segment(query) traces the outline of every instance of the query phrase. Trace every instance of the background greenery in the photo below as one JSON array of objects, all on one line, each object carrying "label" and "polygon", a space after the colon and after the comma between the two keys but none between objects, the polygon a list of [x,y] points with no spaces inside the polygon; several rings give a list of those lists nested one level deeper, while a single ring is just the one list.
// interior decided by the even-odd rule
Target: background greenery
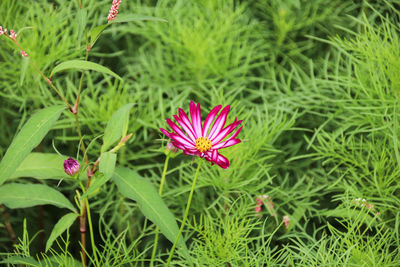
[{"label": "background greenery", "polygon": [[[188,110],[190,99],[202,104],[203,114],[217,104],[233,106],[228,120],[243,119],[242,143],[222,152],[231,160],[231,167],[226,170],[205,164],[200,174],[185,235],[194,263],[199,266],[399,266],[400,185],[399,122],[400,70],[399,1],[250,0],[246,1],[220,0],[135,0],[123,0],[118,14],[140,14],[165,18],[168,22],[143,22],[116,24],[109,27],[93,48],[89,60],[105,65],[124,78],[122,83],[94,72],[86,72],[80,112],[86,143],[101,135],[112,114],[127,102],[134,103],[129,130],[134,136],[118,157],[119,164],[130,167],[149,179],[158,187],[165,157],[163,151],[166,141],[158,128],[166,127],[165,118],[176,114],[178,107]],[[84,57],[85,47],[83,40],[79,42],[77,18],[78,1],[54,0],[21,1],[1,0],[0,5],[1,26],[19,31],[19,41],[36,64],[48,74],[60,62]],[[105,185],[91,201],[96,231],[96,242],[101,250],[103,266],[147,266],[153,245],[155,227],[143,217],[136,204],[123,198],[112,183]],[[0,39],[0,156],[4,154],[14,135],[32,113],[40,108],[62,103],[6,39]],[[57,209],[46,206],[21,210],[6,210],[21,242],[14,250],[4,226],[0,221],[0,250],[5,257],[11,254],[38,257],[45,267],[51,261],[70,266],[63,256],[71,256],[79,260],[79,231],[77,223],[53,251],[43,255],[44,243],[54,225],[62,215]],[[171,159],[163,198],[178,220],[182,218],[195,167],[190,157],[181,155]],[[65,114],[36,151],[53,152],[55,148],[65,155],[76,156],[78,144],[72,116]],[[88,10],[88,29],[105,23],[111,1],[86,0],[82,3]],[[56,74],[53,81],[72,102],[77,91],[78,73]],[[257,196],[268,194],[275,205],[273,212],[264,207],[260,217],[254,211]],[[67,181],[45,181],[72,199],[75,187]],[[155,264],[162,266],[172,245],[162,236]],[[88,153],[94,161],[101,144],[95,141]],[[187,266],[183,256],[178,255],[173,262],[175,266]],[[364,199],[374,208],[357,205],[356,198]],[[291,220],[287,230],[281,221],[286,214]]]}]

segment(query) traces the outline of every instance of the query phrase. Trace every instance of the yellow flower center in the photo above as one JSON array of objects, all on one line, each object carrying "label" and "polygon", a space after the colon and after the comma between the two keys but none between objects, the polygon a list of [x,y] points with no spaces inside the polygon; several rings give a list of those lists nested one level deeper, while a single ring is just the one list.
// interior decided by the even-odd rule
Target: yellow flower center
[{"label": "yellow flower center", "polygon": [[211,149],[212,145],[211,141],[208,138],[204,137],[200,137],[195,141],[196,145],[197,146],[195,146],[197,150],[203,153],[209,151]]}]

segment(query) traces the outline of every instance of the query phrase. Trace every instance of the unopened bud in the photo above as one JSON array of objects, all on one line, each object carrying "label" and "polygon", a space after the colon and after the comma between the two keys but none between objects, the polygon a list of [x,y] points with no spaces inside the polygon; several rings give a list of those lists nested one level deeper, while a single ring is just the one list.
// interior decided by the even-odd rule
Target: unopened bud
[{"label": "unopened bud", "polygon": [[75,175],[80,169],[80,164],[75,160],[71,158],[68,158],[68,159],[64,161],[64,169],[65,173],[71,176]]}]

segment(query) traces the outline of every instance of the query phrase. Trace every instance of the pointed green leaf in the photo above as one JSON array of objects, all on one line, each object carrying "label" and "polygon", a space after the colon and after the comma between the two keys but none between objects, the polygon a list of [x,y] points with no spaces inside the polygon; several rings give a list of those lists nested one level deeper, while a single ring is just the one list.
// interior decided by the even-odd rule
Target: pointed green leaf
[{"label": "pointed green leaf", "polygon": [[66,230],[71,227],[71,226],[77,218],[78,216],[78,214],[74,213],[68,213],[61,218],[54,227],[50,236],[46,244],[46,252],[49,250],[55,240]]},{"label": "pointed green leaf", "polygon": [[50,77],[51,77],[56,73],[63,71],[72,69],[85,70],[93,70],[101,73],[110,75],[118,79],[122,80],[122,78],[118,75],[109,69],[99,64],[93,62],[82,60],[69,60],[71,61],[66,61],[61,63],[55,67],[51,73]]},{"label": "pointed green leaf", "polygon": [[107,124],[103,138],[103,144],[101,150],[101,152],[107,151],[110,146],[117,141],[120,140],[121,137],[126,134],[127,128],[129,121],[129,113],[133,105],[132,103],[128,103],[115,112]]},{"label": "pointed green leaf", "polygon": [[47,205],[47,204],[56,206],[60,208],[67,208],[76,213],[76,210],[69,200],[60,192],[48,186],[40,184],[22,184],[12,183],[0,186],[0,203],[5,205],[10,208],[23,208],[30,207],[38,205]]},{"label": "pointed green leaf", "polygon": [[143,21],[154,21],[167,22],[167,20],[155,17],[142,15],[138,14],[134,14],[130,15],[120,15],[111,23],[106,24],[98,26],[92,29],[89,33],[89,44],[92,48],[105,29],[113,23],[122,23],[126,22]]},{"label": "pointed green leaf", "polygon": [[149,16],[142,15],[138,14],[133,14],[129,15],[118,15],[118,17],[112,22],[115,23],[133,22],[138,21],[153,21],[168,22],[167,20],[160,18]]},{"label": "pointed green leaf", "polygon": [[46,108],[34,114],[25,124],[21,130],[16,136],[9,147],[0,164],[0,185],[12,175],[16,169],[25,158],[31,151],[34,148],[39,144],[57,120],[65,107],[57,106],[52,107]]},{"label": "pointed green leaf", "polygon": [[5,264],[24,264],[28,266],[40,266],[40,265],[34,258],[30,257],[14,256],[12,256],[8,258],[1,261],[0,263]]},{"label": "pointed green leaf", "polygon": [[38,179],[67,179],[72,178],[64,172],[63,165],[64,161],[69,157],[63,157],[57,154],[53,153],[39,153],[33,152],[28,155],[22,162],[15,171],[10,177],[10,179],[21,177],[30,177]]},{"label": "pointed green leaf", "polygon": [[93,47],[96,42],[102,33],[110,24],[103,24],[105,25],[101,25],[94,28],[90,31],[88,37],[89,35],[89,43],[90,47]]},{"label": "pointed green leaf", "polygon": [[[139,207],[145,216],[159,227],[160,231],[173,243],[178,235],[179,230],[175,218],[151,183],[147,180],[139,176],[139,174],[127,168],[117,167],[114,173],[113,179],[122,195],[135,201],[138,203]],[[189,259],[189,253],[182,236],[179,240],[178,244],[183,250],[184,255]]]},{"label": "pointed green leaf", "polygon": [[114,171],[116,162],[116,154],[111,152],[105,152],[101,154],[99,166],[99,171],[104,174],[104,176],[108,179],[106,180],[110,179]]}]

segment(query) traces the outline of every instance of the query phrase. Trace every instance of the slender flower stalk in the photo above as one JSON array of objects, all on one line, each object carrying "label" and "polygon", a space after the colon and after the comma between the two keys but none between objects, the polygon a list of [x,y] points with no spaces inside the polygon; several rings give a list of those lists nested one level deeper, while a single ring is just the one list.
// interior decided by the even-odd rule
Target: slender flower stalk
[{"label": "slender flower stalk", "polygon": [[218,150],[224,148],[232,146],[241,142],[241,140],[235,137],[240,133],[243,126],[236,130],[231,136],[226,139],[225,138],[237,128],[241,124],[242,120],[238,121],[236,117],[234,122],[224,128],[230,108],[229,105],[222,109],[221,113],[217,116],[222,107],[221,105],[214,107],[207,116],[203,124],[202,125],[200,104],[196,104],[191,100],[190,107],[191,122],[184,111],[179,109],[179,116],[175,115],[173,116],[178,125],[169,119],[165,119],[173,132],[169,132],[162,128],[160,129],[165,135],[171,139],[171,143],[177,148],[182,150],[185,155],[193,155],[201,157],[214,164],[214,163],[225,169],[229,166],[229,160],[218,152]]},{"label": "slender flower stalk", "polygon": [[188,200],[185,211],[184,217],[177,236],[174,243],[172,248],[171,249],[166,265],[166,267],[168,267],[170,263],[179,239],[182,233],[185,226],[189,211],[191,204],[192,199],[196,183],[201,166],[203,161],[198,161],[198,164],[193,181],[190,193],[189,194]]},{"label": "slender flower stalk", "polygon": [[[159,191],[159,195],[162,196],[163,189],[165,182],[166,175],[168,167],[168,163],[170,158],[170,153],[168,153],[166,157],[162,174]],[[155,238],[154,243],[151,260],[150,262],[150,266],[153,266],[156,252],[157,250],[159,234],[159,227],[157,226],[155,230]],[[167,149],[175,149],[171,147],[168,148],[168,145],[167,144]]]},{"label": "slender flower stalk", "polygon": [[109,12],[108,18],[108,22],[110,22],[114,20],[115,19],[116,19],[118,13],[119,7],[120,4],[122,0],[113,0],[112,5]]}]

